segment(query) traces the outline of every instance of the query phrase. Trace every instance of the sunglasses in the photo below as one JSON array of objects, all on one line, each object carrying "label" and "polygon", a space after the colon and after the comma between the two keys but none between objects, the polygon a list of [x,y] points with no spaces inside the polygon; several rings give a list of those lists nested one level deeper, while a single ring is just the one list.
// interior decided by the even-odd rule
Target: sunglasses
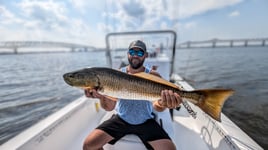
[{"label": "sunglasses", "polygon": [[131,56],[138,55],[136,56],[143,57],[145,53],[143,52],[145,51],[140,50],[136,51],[138,50],[130,49],[128,52]]}]

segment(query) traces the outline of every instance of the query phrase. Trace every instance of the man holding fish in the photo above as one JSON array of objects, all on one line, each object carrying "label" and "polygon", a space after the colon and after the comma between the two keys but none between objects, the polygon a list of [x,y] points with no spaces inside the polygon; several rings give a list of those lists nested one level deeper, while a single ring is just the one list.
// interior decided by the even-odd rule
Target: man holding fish
[{"label": "man holding fish", "polygon": [[[83,148],[84,150],[95,149],[101,149],[107,143],[113,144],[119,140],[119,139],[128,134],[134,134],[138,136],[145,145],[147,149],[164,150],[175,150],[176,148],[174,144],[171,140],[167,133],[160,126],[154,119],[153,113],[153,109],[160,112],[165,110],[167,108],[176,108],[182,101],[181,97],[176,93],[171,90],[165,89],[161,91],[161,99],[156,100],[152,102],[146,100],[142,100],[136,101],[125,99],[116,99],[116,98],[101,94],[98,90],[94,89],[85,89],[85,95],[90,98],[99,98],[101,106],[107,111],[111,111],[115,109],[117,114],[100,125],[88,135],[84,142]],[[159,73],[154,70],[144,67],[143,63],[148,56],[145,43],[139,40],[130,43],[127,54],[128,55],[129,65],[120,69],[123,72],[130,74],[134,74],[138,73],[143,72],[154,75],[160,77]]]}]

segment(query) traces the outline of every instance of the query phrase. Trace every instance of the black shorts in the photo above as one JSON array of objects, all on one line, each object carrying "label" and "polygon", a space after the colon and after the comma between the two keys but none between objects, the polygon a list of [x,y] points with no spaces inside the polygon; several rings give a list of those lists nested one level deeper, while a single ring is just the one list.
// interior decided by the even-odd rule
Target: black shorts
[{"label": "black shorts", "polygon": [[152,148],[148,142],[151,141],[162,139],[171,139],[168,135],[160,125],[153,119],[149,119],[145,122],[141,124],[137,125],[132,125],[126,122],[117,115],[113,115],[111,118],[106,121],[105,121],[100,125],[96,128],[104,131],[113,137],[114,139],[109,142],[109,144],[113,144],[115,143],[124,136],[128,134],[134,134],[138,136],[148,149],[152,149]]}]

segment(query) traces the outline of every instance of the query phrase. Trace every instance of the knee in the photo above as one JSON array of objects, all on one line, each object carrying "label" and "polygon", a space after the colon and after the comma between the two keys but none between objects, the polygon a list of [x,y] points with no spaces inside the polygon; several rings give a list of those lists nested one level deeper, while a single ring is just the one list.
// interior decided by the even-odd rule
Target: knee
[{"label": "knee", "polygon": [[102,148],[107,142],[111,140],[111,137],[103,131],[99,130],[95,130],[91,132],[85,140],[83,144],[83,150],[97,150],[102,149]]},{"label": "knee", "polygon": [[83,146],[83,150],[90,150],[91,146],[90,143],[89,143],[86,141],[84,141]]},{"label": "knee", "polygon": [[171,142],[169,146],[169,149],[172,150],[176,150],[176,148],[175,144]]},{"label": "knee", "polygon": [[94,144],[90,141],[89,140],[85,140],[83,144],[83,150],[93,150],[97,149],[96,150],[100,148],[97,148],[95,144]]},{"label": "knee", "polygon": [[101,145],[97,142],[93,140],[86,139],[83,144],[83,150],[103,150],[102,145]]},{"label": "knee", "polygon": [[149,142],[149,145],[150,143],[152,147],[156,150],[167,150],[165,149],[172,150],[176,150],[176,146],[175,145],[171,140],[163,139],[161,140],[160,140]]}]

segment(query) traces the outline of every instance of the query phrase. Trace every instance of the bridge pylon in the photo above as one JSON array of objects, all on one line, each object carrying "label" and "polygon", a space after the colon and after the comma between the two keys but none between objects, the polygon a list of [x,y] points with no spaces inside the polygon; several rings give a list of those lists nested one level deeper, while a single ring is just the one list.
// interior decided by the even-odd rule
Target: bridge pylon
[{"label": "bridge pylon", "polygon": [[14,54],[18,54],[18,48],[16,47],[14,47]]},{"label": "bridge pylon", "polygon": [[262,46],[265,46],[266,40],[262,40]]}]

